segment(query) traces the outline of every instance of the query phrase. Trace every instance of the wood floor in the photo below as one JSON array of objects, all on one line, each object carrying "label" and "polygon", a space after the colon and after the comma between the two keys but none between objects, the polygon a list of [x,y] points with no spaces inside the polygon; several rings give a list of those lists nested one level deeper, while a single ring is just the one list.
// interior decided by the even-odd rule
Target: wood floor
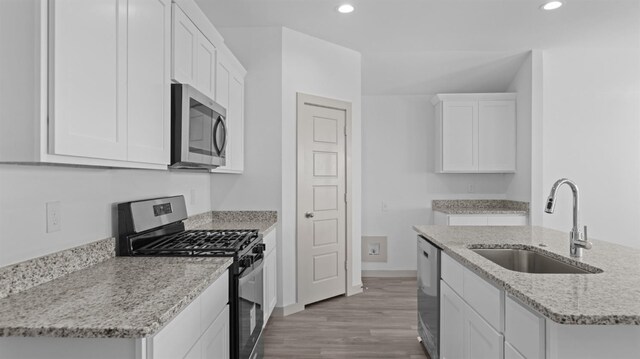
[{"label": "wood floor", "polygon": [[350,297],[338,297],[308,306],[304,311],[285,317],[271,317],[263,335],[265,339],[265,359],[308,358],[398,358],[421,359],[428,358],[417,340],[417,313],[416,282],[415,278],[363,278],[364,292]]}]

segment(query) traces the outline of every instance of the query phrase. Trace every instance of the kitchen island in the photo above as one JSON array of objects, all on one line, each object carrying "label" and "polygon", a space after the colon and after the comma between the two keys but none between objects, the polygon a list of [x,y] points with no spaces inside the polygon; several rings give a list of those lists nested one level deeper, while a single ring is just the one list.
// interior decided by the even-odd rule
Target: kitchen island
[{"label": "kitchen island", "polygon": [[[447,326],[453,318],[447,318],[446,306],[450,297],[471,308],[470,315],[477,315],[485,321],[492,324],[492,349],[501,357],[553,358],[578,357],[637,357],[640,352],[640,250],[626,247],[603,241],[593,240],[593,249],[586,251],[581,259],[569,258],[569,237],[567,233],[539,227],[520,226],[510,227],[414,226],[415,231],[442,250],[441,335],[442,351],[452,348],[469,346],[473,331],[465,330],[466,338],[460,338],[464,343],[452,343],[447,336]],[[516,248],[541,253],[589,272],[585,274],[546,274],[518,272],[507,269],[473,251],[478,248]],[[482,298],[478,298],[486,284],[490,286]],[[480,301],[480,308],[469,305]],[[471,356],[472,347],[465,351]],[[485,312],[483,305],[490,309]]]}]

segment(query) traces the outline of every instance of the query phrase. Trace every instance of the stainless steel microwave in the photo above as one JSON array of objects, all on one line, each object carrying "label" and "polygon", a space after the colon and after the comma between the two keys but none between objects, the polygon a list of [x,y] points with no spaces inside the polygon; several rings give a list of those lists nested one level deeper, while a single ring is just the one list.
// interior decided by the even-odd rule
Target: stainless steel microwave
[{"label": "stainless steel microwave", "polygon": [[226,110],[220,105],[190,85],[182,84],[172,84],[171,120],[172,124],[171,163],[170,168],[186,169],[215,168],[226,164],[227,131],[226,122]]}]

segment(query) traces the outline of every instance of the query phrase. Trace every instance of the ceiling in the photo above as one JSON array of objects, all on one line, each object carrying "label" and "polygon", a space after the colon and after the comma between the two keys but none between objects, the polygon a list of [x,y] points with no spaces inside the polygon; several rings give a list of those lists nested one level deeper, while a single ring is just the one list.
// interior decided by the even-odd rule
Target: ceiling
[{"label": "ceiling", "polygon": [[[283,26],[362,52],[363,94],[429,94],[440,92],[504,91],[518,70],[530,49],[545,49],[565,47],[626,48],[640,46],[640,0],[566,0],[563,7],[554,11],[542,11],[538,8],[544,0],[274,0],[195,0],[218,28],[230,27]],[[337,13],[336,7],[343,2],[351,2],[356,8],[355,12],[346,15]]]}]

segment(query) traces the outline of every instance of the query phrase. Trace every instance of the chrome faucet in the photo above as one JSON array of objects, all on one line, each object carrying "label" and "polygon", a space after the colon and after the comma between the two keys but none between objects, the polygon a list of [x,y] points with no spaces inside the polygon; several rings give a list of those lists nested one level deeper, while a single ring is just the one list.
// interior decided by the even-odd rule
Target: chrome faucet
[{"label": "chrome faucet", "polygon": [[573,226],[570,235],[570,256],[579,258],[582,257],[583,249],[592,249],[592,244],[588,242],[587,233],[587,226],[584,226],[584,231],[582,234],[578,228],[579,196],[579,190],[574,182],[566,178],[562,178],[555,182],[551,189],[549,196],[546,203],[545,212],[551,214],[554,212],[556,195],[558,189],[561,185],[566,184],[571,188],[573,195]]}]

